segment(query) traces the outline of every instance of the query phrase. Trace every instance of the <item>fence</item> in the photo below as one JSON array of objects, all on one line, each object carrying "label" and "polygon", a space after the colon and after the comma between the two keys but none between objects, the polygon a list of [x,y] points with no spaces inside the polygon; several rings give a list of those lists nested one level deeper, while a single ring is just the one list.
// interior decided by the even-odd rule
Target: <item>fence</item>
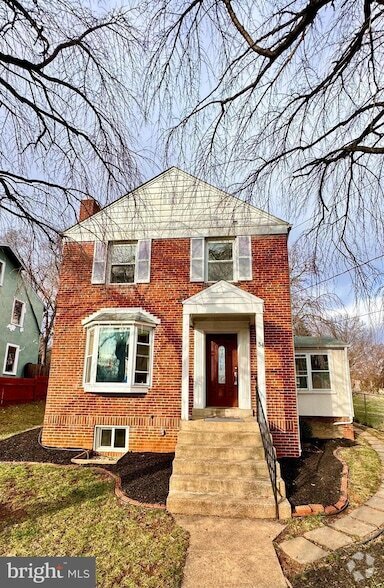
[{"label": "fence", "polygon": [[33,378],[6,378],[0,377],[0,406],[4,406],[8,404],[18,404],[45,399],[47,394],[48,378],[47,376],[38,376]]},{"label": "fence", "polygon": [[353,399],[355,414],[355,420],[360,423],[380,430],[384,431],[384,395],[377,395],[361,393],[353,393]]}]

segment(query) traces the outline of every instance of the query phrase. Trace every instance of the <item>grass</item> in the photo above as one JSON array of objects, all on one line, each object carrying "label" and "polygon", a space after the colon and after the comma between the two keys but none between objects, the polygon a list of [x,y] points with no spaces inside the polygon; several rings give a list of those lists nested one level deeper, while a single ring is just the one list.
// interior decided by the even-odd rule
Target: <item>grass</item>
[{"label": "grass", "polygon": [[302,518],[294,517],[288,520],[286,529],[284,530],[284,534],[283,538],[284,540],[292,538],[303,535],[306,532],[310,531],[323,525],[325,520],[325,515],[321,514],[316,515],[312,515],[303,517]]},{"label": "grass", "polygon": [[348,448],[343,448],[339,450],[340,455],[346,462],[349,468],[349,485],[348,492],[350,505],[354,508],[360,505],[376,492],[381,480],[381,462],[377,453],[367,445],[362,443],[357,437],[358,445]]},{"label": "grass", "polygon": [[42,425],[44,416],[45,405],[45,401],[38,401],[34,402],[7,406],[0,409],[0,440],[16,434],[32,427]]},{"label": "grass", "polygon": [[[384,431],[384,396],[379,396],[358,394],[354,394],[353,399],[355,414],[355,419],[359,422],[368,426]],[[366,402],[366,408],[364,407]]]},{"label": "grass", "polygon": [[0,501],[0,556],[96,556],[97,585],[107,588],[117,587],[174,588],[180,586],[188,541],[186,532],[175,524],[173,518],[164,511],[148,510],[131,506],[120,506],[113,492],[113,482],[104,475],[89,469],[58,467],[47,465],[13,465],[2,463],[0,467],[0,486],[2,490]]}]

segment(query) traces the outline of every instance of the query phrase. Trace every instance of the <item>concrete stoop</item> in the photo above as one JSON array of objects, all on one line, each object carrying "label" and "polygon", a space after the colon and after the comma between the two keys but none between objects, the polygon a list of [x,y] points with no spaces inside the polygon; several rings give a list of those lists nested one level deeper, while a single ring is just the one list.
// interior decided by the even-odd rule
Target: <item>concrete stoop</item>
[{"label": "concrete stoop", "polygon": [[[177,444],[166,508],[173,514],[219,516],[236,518],[267,519],[276,519],[276,506],[263,447],[259,426],[255,419],[247,420],[219,418],[216,419],[207,414],[207,420],[182,421]],[[291,516],[290,506],[284,495],[284,485],[281,481],[279,488],[283,494],[279,506],[279,518],[287,518]]]}]

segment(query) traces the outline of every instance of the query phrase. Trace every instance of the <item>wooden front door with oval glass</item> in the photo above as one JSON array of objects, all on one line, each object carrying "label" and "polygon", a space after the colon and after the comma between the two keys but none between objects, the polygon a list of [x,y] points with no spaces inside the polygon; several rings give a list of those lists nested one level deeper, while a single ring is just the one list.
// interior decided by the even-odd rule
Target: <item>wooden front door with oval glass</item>
[{"label": "wooden front door with oval glass", "polygon": [[206,407],[238,407],[238,363],[237,340],[237,334],[206,334]]}]

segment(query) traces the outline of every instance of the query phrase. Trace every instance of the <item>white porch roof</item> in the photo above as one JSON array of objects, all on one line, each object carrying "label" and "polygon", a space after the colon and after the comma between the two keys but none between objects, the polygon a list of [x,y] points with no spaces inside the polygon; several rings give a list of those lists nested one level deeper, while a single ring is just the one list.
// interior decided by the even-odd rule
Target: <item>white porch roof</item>
[{"label": "white porch roof", "polygon": [[259,314],[263,314],[264,302],[262,299],[257,297],[234,285],[225,281],[219,281],[198,293],[183,301],[183,315],[220,314],[249,314],[254,315]]}]

